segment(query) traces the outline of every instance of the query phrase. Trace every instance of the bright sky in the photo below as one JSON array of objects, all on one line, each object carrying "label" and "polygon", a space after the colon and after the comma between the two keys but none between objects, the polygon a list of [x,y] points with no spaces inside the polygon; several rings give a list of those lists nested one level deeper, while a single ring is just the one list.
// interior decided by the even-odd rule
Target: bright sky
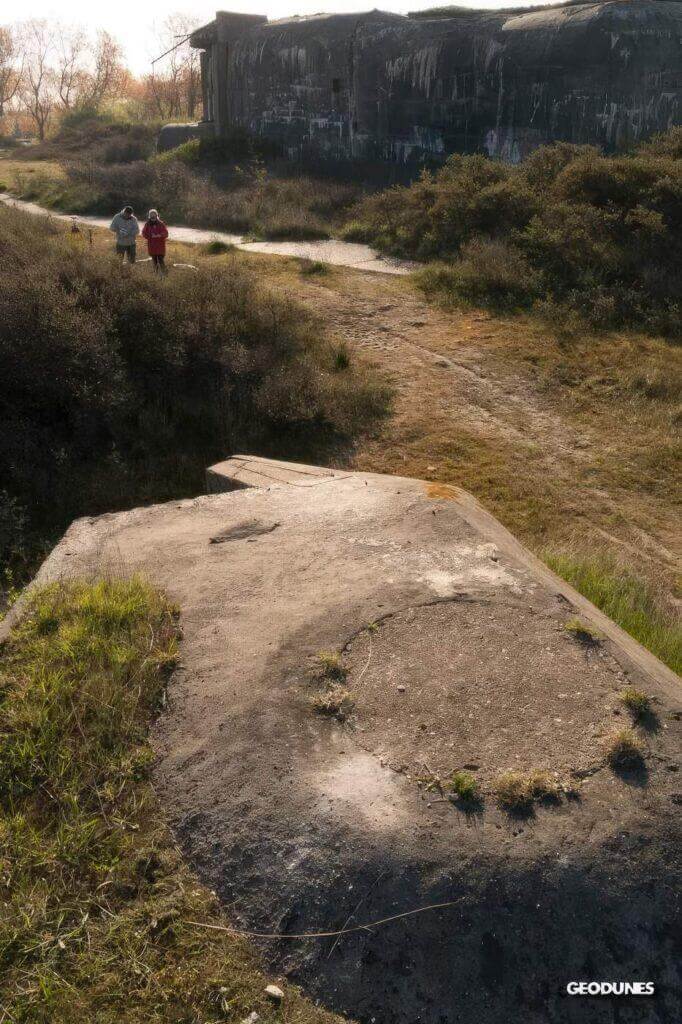
[{"label": "bright sky", "polygon": [[[128,64],[138,74],[148,70],[150,60],[160,53],[155,30],[169,14],[177,12],[190,13],[202,23],[212,20],[217,9],[246,13],[266,14],[270,19],[323,12],[350,12],[370,10],[376,7],[400,13],[457,3],[477,8],[494,8],[524,5],[524,0],[423,0],[384,0],[368,0],[364,3],[359,0],[227,0],[222,5],[213,0],[136,0],[118,0],[109,3],[95,0],[63,0],[58,4],[51,0],[25,0],[22,4],[15,6],[10,18],[4,11],[0,16],[0,23],[14,19],[43,18],[57,19],[67,24],[82,24],[91,29],[103,28],[115,35],[123,45]],[[528,6],[535,2],[540,6],[553,0],[525,0]]]}]

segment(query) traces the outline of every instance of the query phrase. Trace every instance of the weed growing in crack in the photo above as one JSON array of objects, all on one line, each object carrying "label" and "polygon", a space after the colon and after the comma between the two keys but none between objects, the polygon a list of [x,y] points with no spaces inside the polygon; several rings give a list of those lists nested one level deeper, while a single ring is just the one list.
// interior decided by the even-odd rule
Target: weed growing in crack
[{"label": "weed growing in crack", "polygon": [[565,623],[564,629],[578,641],[587,646],[597,645],[601,639],[601,635],[592,627],[583,621],[576,618],[574,618]]}]

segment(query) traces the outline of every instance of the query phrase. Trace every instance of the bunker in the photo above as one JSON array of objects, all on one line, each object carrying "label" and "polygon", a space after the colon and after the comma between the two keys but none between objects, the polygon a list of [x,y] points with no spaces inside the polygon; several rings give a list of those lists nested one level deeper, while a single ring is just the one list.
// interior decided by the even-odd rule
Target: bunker
[{"label": "bunker", "polygon": [[539,145],[559,141],[595,145],[614,152],[682,122],[682,2],[678,0],[612,0],[588,4],[572,1],[563,5],[490,11],[451,6],[405,17],[376,10],[361,14],[320,15],[270,22],[263,16],[218,12],[214,21],[192,33],[191,45],[201,50],[204,119],[196,125],[168,125],[161,130],[159,148],[168,149],[191,137],[226,139],[241,129],[275,143],[289,158],[302,161],[365,162],[407,168],[441,161],[449,154],[479,152],[515,163]]},{"label": "bunker", "polygon": [[[612,1002],[568,999],[567,984],[579,980],[643,980],[655,985],[653,998],[620,997],[618,1018],[660,1024],[682,1017],[680,958],[680,763],[682,710],[678,678],[542,564],[467,493],[449,485],[236,456],[208,470],[208,495],[76,521],[44,564],[38,581],[105,573],[143,573],[181,608],[181,665],[170,681],[167,706],[155,725],[156,787],[187,856],[228,906],[231,922],[271,937],[254,939],[264,959],[324,1003],[366,1024],[540,1024],[614,1020]],[[636,726],[644,750],[640,764],[614,768],[604,753],[607,737],[631,723],[618,694],[629,685],[650,695],[651,719]],[[515,811],[498,806],[495,781],[509,771],[544,779],[538,799]],[[479,798],[462,803],[448,785],[457,770],[477,780]]]}]

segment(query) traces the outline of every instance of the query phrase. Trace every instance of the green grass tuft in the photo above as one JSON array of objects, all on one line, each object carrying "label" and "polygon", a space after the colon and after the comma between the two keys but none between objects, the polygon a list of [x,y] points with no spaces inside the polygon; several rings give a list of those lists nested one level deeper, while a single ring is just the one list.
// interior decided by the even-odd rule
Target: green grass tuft
[{"label": "green grass tuft", "polygon": [[645,693],[633,687],[626,687],[619,695],[620,700],[636,719],[647,715],[651,709],[651,702],[649,696]]},{"label": "green grass tuft", "polygon": [[235,244],[223,242],[219,239],[213,239],[201,246],[201,252],[206,255],[220,255],[232,252],[236,249]]},{"label": "green grass tuft", "polygon": [[255,1010],[264,1024],[284,1019],[307,1024],[332,1024],[339,1019],[310,1004],[288,985],[282,1010],[274,1008],[263,993],[266,983],[247,944],[231,933],[196,929],[189,920],[225,925],[214,896],[189,872],[162,818],[147,776],[153,759],[146,731],[162,699],[166,676],[177,656],[176,610],[141,579],[54,584],[33,593],[23,619],[0,653],[0,1000],[3,1020],[25,1024],[81,1024],[85,1021],[134,1024],[239,1021]]},{"label": "green grass tuft", "polygon": [[480,799],[480,789],[477,780],[469,773],[465,771],[455,771],[445,786],[458,800],[465,804],[472,804],[477,803]]},{"label": "green grass tuft", "polygon": [[351,357],[349,347],[343,342],[336,350],[334,357],[334,367],[336,371],[343,371],[349,369],[351,362]]},{"label": "green grass tuft", "polygon": [[304,276],[324,276],[330,273],[330,266],[322,261],[316,260],[300,259],[300,273]]},{"label": "green grass tuft", "polygon": [[596,557],[574,552],[563,553],[550,551],[544,553],[544,559],[555,572],[572,585],[626,631],[676,672],[682,673],[682,627],[677,614],[650,584],[646,583],[609,556]]},{"label": "green grass tuft", "polygon": [[564,629],[582,643],[588,645],[593,645],[598,643],[601,638],[600,634],[591,626],[578,618],[572,618],[565,623]]}]

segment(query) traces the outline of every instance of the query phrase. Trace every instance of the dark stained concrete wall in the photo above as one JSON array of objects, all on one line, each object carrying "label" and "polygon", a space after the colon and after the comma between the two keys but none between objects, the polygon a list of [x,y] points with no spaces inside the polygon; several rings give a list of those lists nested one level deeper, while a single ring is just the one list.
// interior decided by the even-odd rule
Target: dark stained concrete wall
[{"label": "dark stained concrete wall", "polygon": [[523,12],[466,12],[445,18],[408,18],[374,11],[363,15],[336,15],[259,24],[232,21],[224,13],[194,41],[212,50],[213,82],[220,82],[221,94],[212,107],[229,111],[229,118],[216,127],[218,136],[237,126],[282,142],[291,157],[417,162],[454,152],[480,151],[514,162],[537,145],[559,139],[617,150],[654,132],[682,122],[682,2],[678,0],[617,0]]}]

